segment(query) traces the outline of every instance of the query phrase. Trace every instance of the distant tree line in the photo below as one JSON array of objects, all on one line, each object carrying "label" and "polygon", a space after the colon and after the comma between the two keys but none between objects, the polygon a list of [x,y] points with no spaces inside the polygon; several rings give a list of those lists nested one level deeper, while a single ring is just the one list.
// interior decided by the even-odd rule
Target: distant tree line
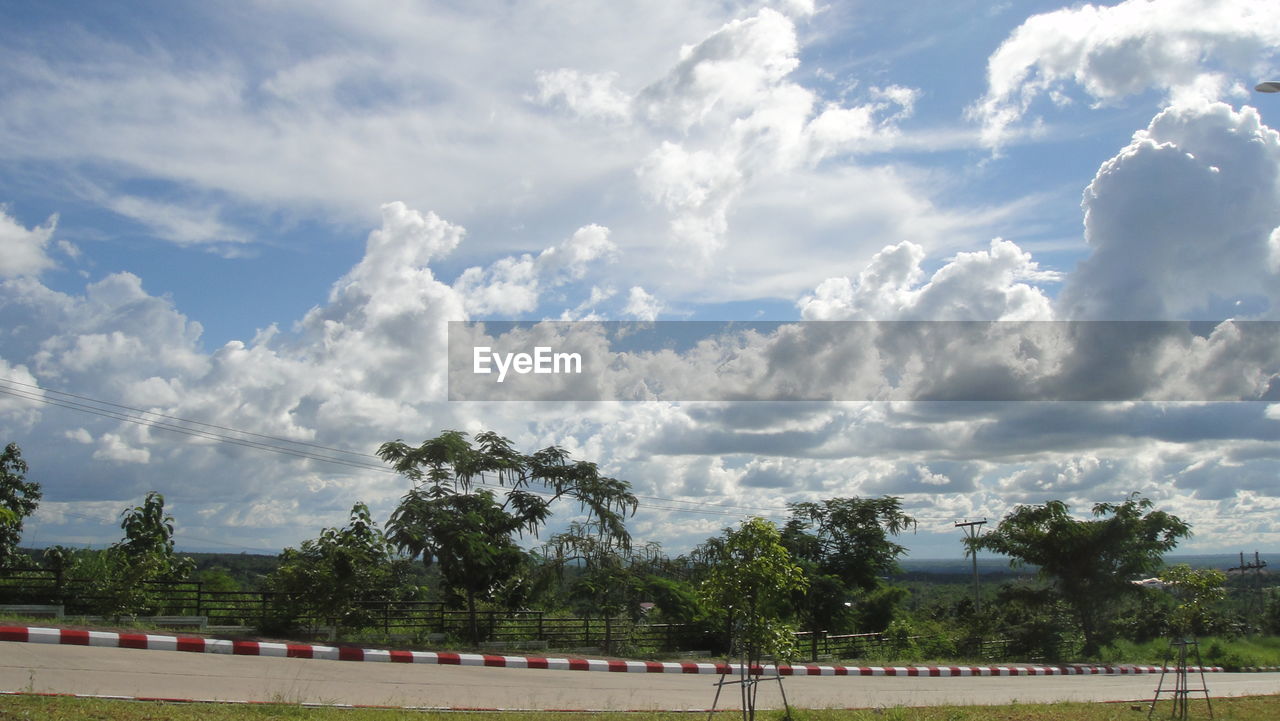
[{"label": "distant tree line", "polygon": [[[638,505],[629,485],[555,446],[524,454],[499,434],[447,431],[414,447],[399,440],[383,444],[378,454],[409,482],[409,488],[381,529],[363,502],[353,504],[347,523],[283,551],[272,565],[255,568],[257,589],[273,593],[272,625],[280,632],[314,618],[349,631],[372,625],[372,604],[435,600],[467,613],[463,643],[485,640],[478,616],[483,611],[539,610],[638,622],[681,624],[723,638],[721,649],[750,659],[816,657],[821,636],[878,632],[895,640],[902,652],[937,658],[972,655],[981,639],[1002,638],[1015,656],[1051,660],[1077,654],[1092,658],[1118,639],[1145,640],[1174,632],[1205,634],[1253,629],[1280,634],[1280,594],[1272,593],[1261,614],[1245,620],[1225,600],[1223,575],[1163,565],[1162,556],[1190,534],[1189,525],[1138,496],[1094,506],[1090,518],[1076,519],[1063,501],[1017,507],[989,532],[966,541],[971,552],[984,550],[1008,556],[1012,565],[1033,567],[1036,573],[990,589],[979,608],[961,587],[913,589],[892,582],[906,549],[897,540],[917,525],[896,497],[846,497],[792,504],[782,526],[754,517],[678,556],[668,557],[656,543],[635,546],[625,524]],[[88,578],[110,614],[143,614],[155,606],[146,582],[196,580],[223,591],[245,586],[226,566],[196,570],[195,561],[174,551],[174,520],[156,491],[121,513],[122,540],[102,551],[48,548],[41,563],[69,577]],[[22,521],[33,513],[41,496],[16,445],[9,443],[0,459],[0,567],[18,565]],[[560,500],[577,506],[578,521],[536,543]],[[1164,591],[1133,582],[1156,574],[1165,578]]]}]

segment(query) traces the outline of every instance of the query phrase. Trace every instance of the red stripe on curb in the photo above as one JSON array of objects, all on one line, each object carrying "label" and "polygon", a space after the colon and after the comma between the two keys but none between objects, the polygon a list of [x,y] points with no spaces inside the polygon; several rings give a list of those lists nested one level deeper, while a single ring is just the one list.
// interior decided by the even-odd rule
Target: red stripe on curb
[{"label": "red stripe on curb", "polygon": [[412,652],[408,651],[393,651],[395,650],[389,652],[390,661],[394,663],[414,663],[415,660]]},{"label": "red stripe on curb", "polygon": [[148,649],[148,637],[144,634],[133,634],[123,633],[119,635],[118,644],[120,648]]},{"label": "red stripe on curb", "polygon": [[544,657],[528,657],[526,660],[526,667],[532,669],[548,669],[549,665],[547,659]]},{"label": "red stripe on curb", "polygon": [[342,661],[365,661],[365,654],[363,649],[348,647],[339,647],[338,659]]},{"label": "red stripe on curb", "polygon": [[506,667],[506,660],[503,656],[484,655],[482,658],[482,665],[488,667]]},{"label": "red stripe on curb", "polygon": [[234,641],[232,645],[232,651],[233,655],[245,655],[256,656],[260,655],[260,650],[259,643],[254,641]]},{"label": "red stripe on curb", "polygon": [[25,642],[29,642],[29,633],[27,627],[0,627],[0,641]]},{"label": "red stripe on curb", "polygon": [[185,637],[181,637],[177,639],[176,647],[178,651],[201,653],[206,652],[206,645],[205,640],[201,638]]},{"label": "red stripe on curb", "polygon": [[287,644],[286,649],[286,656],[292,658],[314,658],[314,646],[303,644]]},{"label": "red stripe on curb", "polygon": [[69,630],[65,629],[61,631],[59,642],[64,645],[89,645],[89,632],[81,630]]},{"label": "red stripe on curb", "polygon": [[590,665],[584,659],[568,659],[569,670],[585,671],[590,670]]}]

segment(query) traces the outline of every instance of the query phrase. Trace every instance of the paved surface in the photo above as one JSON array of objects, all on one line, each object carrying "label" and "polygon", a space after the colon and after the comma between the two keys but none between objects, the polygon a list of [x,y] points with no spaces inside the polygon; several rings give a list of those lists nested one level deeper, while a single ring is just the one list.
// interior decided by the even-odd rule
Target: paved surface
[{"label": "paved surface", "polygon": [[[614,709],[702,709],[711,706],[717,676],[611,673],[499,668],[354,663],[294,658],[273,658],[0,642],[0,690],[207,699],[450,707]],[[1048,677],[789,677],[784,681],[788,698],[793,705],[814,708],[945,704],[995,704],[1013,701],[1106,700],[1115,701],[1151,698],[1159,676],[1052,676]],[[1206,674],[1213,696],[1280,693],[1280,673]],[[758,703],[771,708],[782,705],[776,682],[762,685]],[[721,700],[720,707],[738,708],[736,691],[729,687]]]}]

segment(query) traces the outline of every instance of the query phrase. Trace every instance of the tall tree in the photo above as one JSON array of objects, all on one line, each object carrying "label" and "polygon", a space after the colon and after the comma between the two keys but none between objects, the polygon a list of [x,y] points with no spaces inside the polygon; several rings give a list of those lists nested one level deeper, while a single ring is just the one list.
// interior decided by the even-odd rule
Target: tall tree
[{"label": "tall tree", "polygon": [[8,443],[0,457],[0,567],[16,565],[19,557],[17,551],[23,528],[23,521],[35,511],[42,496],[39,484],[24,480],[29,467],[22,457],[20,447],[15,443]]},{"label": "tall tree", "polygon": [[[536,534],[551,516],[553,503],[560,499],[575,500],[604,544],[628,549],[631,541],[625,527],[625,517],[634,511],[637,503],[628,483],[602,475],[595,463],[572,460],[567,450],[553,446],[526,455],[515,450],[509,440],[493,432],[477,433],[474,446],[460,431],[446,431],[414,448],[399,440],[382,444],[377,454],[415,484],[398,505],[387,524],[388,538],[398,549],[422,560],[427,565],[437,564],[446,583],[465,598],[472,642],[480,640],[475,614],[477,601],[492,597],[528,558],[516,539],[525,533]],[[501,498],[493,490],[473,488],[480,483],[493,483],[502,489]]]},{"label": "tall tree", "polygon": [[1102,646],[1114,637],[1113,623],[1119,601],[1140,591],[1131,581],[1149,575],[1162,566],[1162,555],[1190,534],[1190,526],[1174,515],[1153,509],[1152,501],[1134,494],[1121,504],[1099,503],[1092,508],[1093,519],[1081,520],[1071,517],[1067,504],[1056,500],[1041,505],[1021,506],[1000,521],[993,530],[966,543],[973,549],[987,550],[1009,556],[1014,567],[1029,564],[1039,567],[1040,576],[1050,582],[1058,597],[1070,608],[1085,639],[1084,655],[1096,656]]},{"label": "tall tree", "polygon": [[781,533],[782,542],[804,569],[809,582],[804,591],[795,595],[793,602],[805,629],[811,632],[811,655],[816,657],[818,632],[840,627],[850,615],[849,606],[856,596],[869,594],[883,584],[881,577],[897,570],[897,559],[907,549],[889,538],[916,526],[916,521],[902,510],[899,497],[886,496],[879,498],[844,497],[789,505],[791,515]]}]

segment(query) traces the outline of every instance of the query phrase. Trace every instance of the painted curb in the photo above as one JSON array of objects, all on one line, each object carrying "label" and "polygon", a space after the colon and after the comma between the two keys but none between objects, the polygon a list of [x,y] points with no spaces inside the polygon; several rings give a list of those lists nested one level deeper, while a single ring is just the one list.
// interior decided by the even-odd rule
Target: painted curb
[{"label": "painted curb", "polygon": [[[740,664],[712,663],[632,661],[524,656],[507,656],[465,653],[382,650],[285,643],[278,643],[17,626],[0,626],[0,641],[256,656],[355,661],[582,671],[695,674],[740,674]],[[810,665],[765,665],[751,667],[750,674],[776,674],[784,676],[891,676],[924,677],[1118,675],[1155,674],[1174,669],[1157,666],[1122,665],[1116,666],[1071,665],[1063,666],[903,666],[881,667]],[[1223,672],[1223,667],[1187,667],[1190,672]]]}]

